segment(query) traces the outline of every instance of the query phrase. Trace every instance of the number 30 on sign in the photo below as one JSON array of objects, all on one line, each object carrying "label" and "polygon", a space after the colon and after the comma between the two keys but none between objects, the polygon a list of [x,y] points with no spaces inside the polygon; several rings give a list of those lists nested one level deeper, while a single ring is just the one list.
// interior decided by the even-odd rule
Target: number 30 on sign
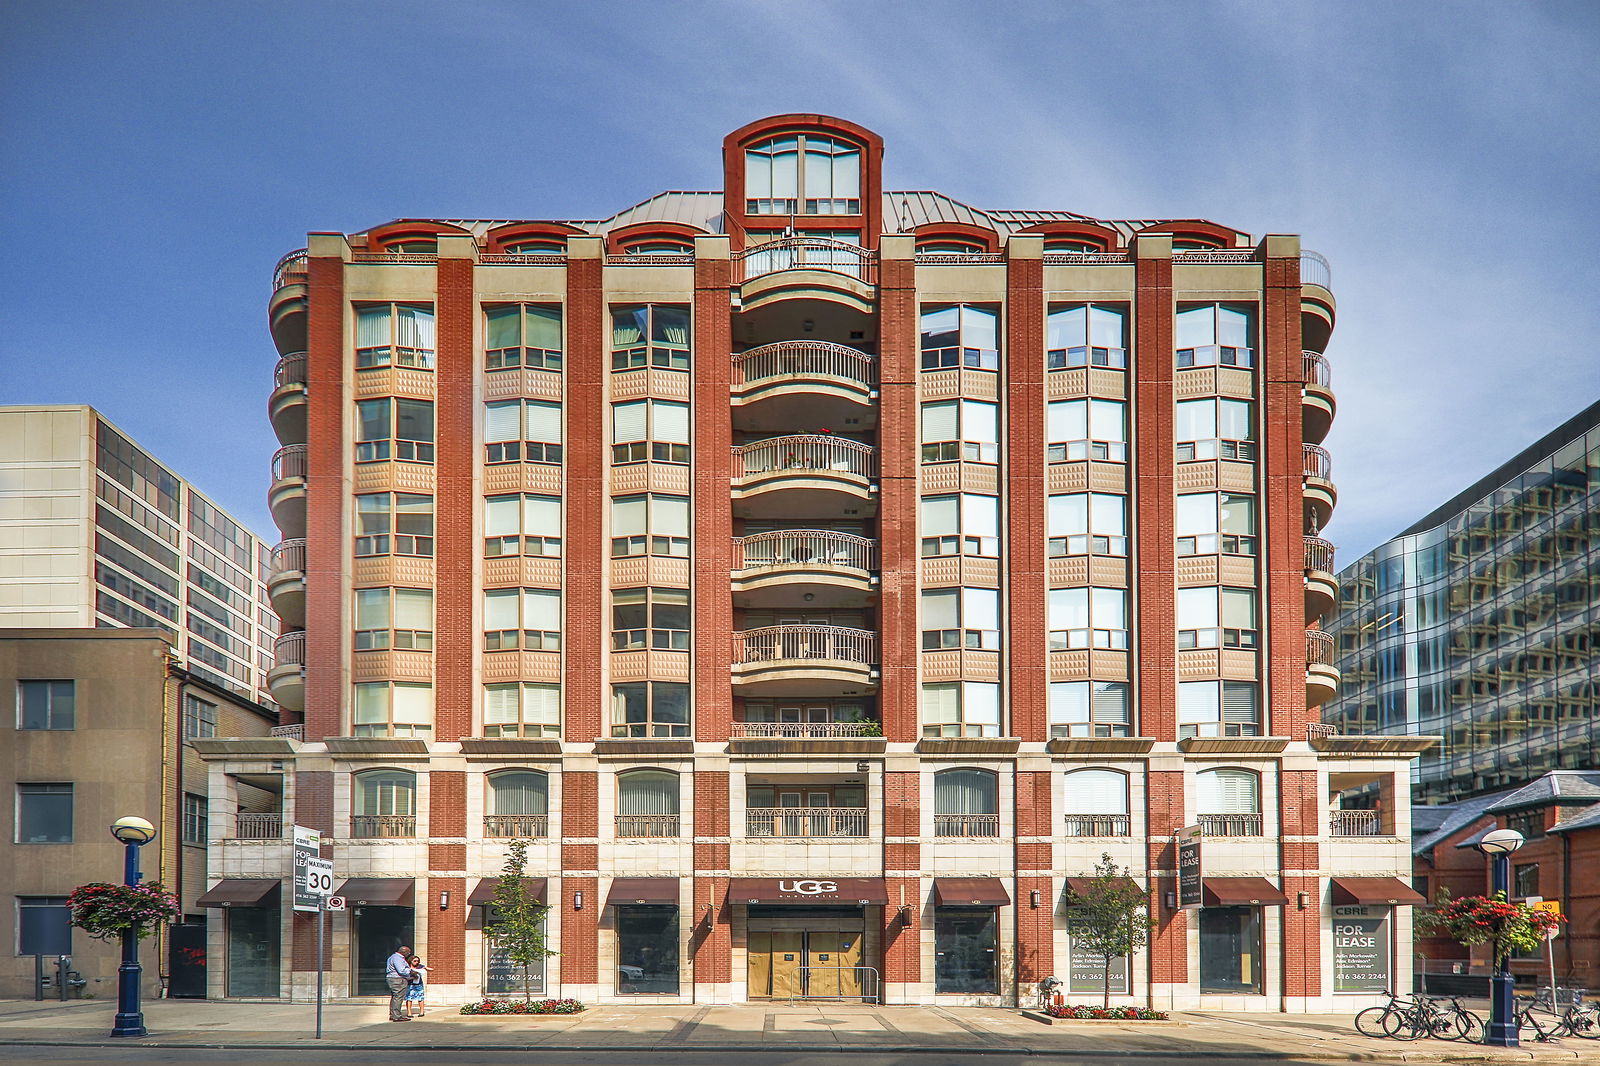
[{"label": "number 30 on sign", "polygon": [[304,867],[304,889],[308,894],[325,897],[332,894],[333,884],[333,860],[308,858]]}]

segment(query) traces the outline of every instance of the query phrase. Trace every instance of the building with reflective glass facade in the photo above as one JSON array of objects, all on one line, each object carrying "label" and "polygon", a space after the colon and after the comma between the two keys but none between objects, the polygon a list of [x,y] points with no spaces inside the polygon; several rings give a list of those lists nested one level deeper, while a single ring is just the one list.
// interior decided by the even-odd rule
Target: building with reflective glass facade
[{"label": "building with reflective glass facade", "polygon": [[1526,783],[1549,770],[1600,766],[1600,706],[1595,649],[1600,613],[1600,403],[1595,403],[1391,540],[1340,573],[1339,607],[1327,628],[1338,641],[1341,693],[1325,705],[1324,719],[1344,733],[1437,734],[1443,742],[1415,764],[1414,797],[1418,803],[1436,803]]}]

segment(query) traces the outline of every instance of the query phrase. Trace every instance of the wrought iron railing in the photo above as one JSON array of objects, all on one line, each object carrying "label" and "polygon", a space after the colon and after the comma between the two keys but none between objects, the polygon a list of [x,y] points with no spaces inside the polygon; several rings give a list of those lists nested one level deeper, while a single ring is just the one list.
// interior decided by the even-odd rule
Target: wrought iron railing
[{"label": "wrought iron railing", "polygon": [[918,252],[915,256],[915,263],[920,266],[925,265],[988,265],[1003,264],[1007,261],[1006,254],[997,252]]},{"label": "wrought iron railing", "polygon": [[1302,248],[1300,254],[1301,284],[1315,284],[1331,291],[1331,268],[1326,258],[1317,252]]},{"label": "wrought iron railing", "polygon": [[826,722],[732,722],[732,736],[742,738],[811,739],[833,739],[881,736],[881,727],[875,722]]},{"label": "wrought iron railing", "polygon": [[1332,573],[1334,568],[1334,544],[1320,537],[1306,536],[1304,540],[1304,559],[1305,569],[1309,571],[1314,570]]},{"label": "wrought iron railing", "polygon": [[306,547],[307,541],[303,538],[284,540],[274,547],[271,553],[269,568],[270,573],[274,575],[292,572],[304,572],[306,564]]},{"label": "wrought iron railing", "polygon": [[735,387],[782,376],[812,376],[842,378],[870,388],[876,382],[876,360],[872,355],[844,345],[824,341],[790,340],[761,345],[733,355],[733,383]]},{"label": "wrought iron railing", "polygon": [[1309,351],[1303,351],[1302,355],[1303,363],[1303,383],[1309,386],[1317,386],[1325,388],[1331,388],[1331,365],[1325,354]]},{"label": "wrought iron railing", "polygon": [[1174,251],[1171,256],[1173,263],[1208,264],[1244,264],[1256,261],[1256,253],[1254,249],[1198,249]]},{"label": "wrought iron railing", "polygon": [[799,624],[765,627],[733,633],[732,660],[735,664],[758,663],[782,660],[828,660],[870,665],[877,664],[876,634],[872,631],[839,626]]},{"label": "wrought iron railing", "polygon": [[284,354],[279,359],[274,370],[274,387],[279,388],[291,384],[305,385],[307,381],[307,353],[303,352]]},{"label": "wrought iron railing", "polygon": [[781,530],[734,538],[734,570],[749,570],[791,566],[828,567],[845,567],[860,570],[874,570],[877,566],[877,540],[829,530]]},{"label": "wrought iron railing", "polygon": [[479,265],[538,266],[565,266],[567,258],[564,253],[549,252],[551,253],[484,253],[479,256]]},{"label": "wrought iron railing", "polygon": [[1319,630],[1306,630],[1306,652],[1308,664],[1330,666],[1335,665],[1335,639],[1333,635]]},{"label": "wrought iron railing", "polygon": [[1261,836],[1263,832],[1263,816],[1259,813],[1232,813],[1230,814],[1202,814],[1197,817],[1203,834],[1207,836],[1230,837],[1252,837]]},{"label": "wrought iron railing", "polygon": [[436,252],[358,251],[351,253],[351,262],[366,264],[433,264],[439,260]]},{"label": "wrought iron railing", "polygon": [[1307,477],[1313,477],[1325,480],[1331,480],[1331,455],[1326,449],[1318,445],[1308,444],[1303,444],[1303,474]]},{"label": "wrought iron railing", "polygon": [[935,814],[934,819],[935,836],[944,837],[997,837],[999,833],[999,816],[995,814]]},{"label": "wrought iron railing", "polygon": [[616,837],[621,838],[677,838],[680,834],[680,815],[616,815]]},{"label": "wrought iron railing", "polygon": [[295,284],[306,284],[308,279],[308,250],[303,248],[286,253],[274,266],[272,287],[274,293],[285,286]]},{"label": "wrought iron railing", "polygon": [[1118,264],[1132,262],[1132,257],[1129,251],[1073,252],[1047,251],[1043,253],[1043,266]]},{"label": "wrought iron railing", "polygon": [[236,824],[234,838],[253,840],[274,840],[283,838],[283,818],[280,812],[265,813],[239,812],[236,816]]},{"label": "wrought iron railing", "polygon": [[753,246],[737,254],[735,258],[735,280],[742,282],[783,270],[800,269],[838,273],[869,284],[876,283],[877,256],[872,251],[850,243],[823,238],[809,237],[787,237]]},{"label": "wrought iron railing", "polygon": [[269,732],[270,736],[290,739],[299,741],[304,739],[304,726],[301,722],[272,727]]},{"label": "wrought iron railing", "polygon": [[1329,832],[1331,836],[1346,837],[1368,837],[1385,835],[1383,824],[1382,812],[1375,810],[1365,810],[1351,809],[1330,812]]},{"label": "wrought iron railing", "polygon": [[1064,835],[1070,837],[1126,837],[1130,835],[1131,829],[1130,816],[1126,814],[1077,815],[1068,813],[1065,817]]},{"label": "wrought iron railing", "polygon": [[695,263],[695,255],[691,252],[685,253],[650,253],[607,255],[604,262],[608,266],[619,266],[692,267]]},{"label": "wrought iron railing", "polygon": [[414,815],[351,815],[351,837],[368,839],[381,838],[413,838],[416,834],[416,819]]},{"label": "wrought iron railing", "polygon": [[303,444],[291,444],[280,448],[273,456],[271,466],[272,481],[277,482],[292,478],[302,478],[306,476],[307,468],[307,446]]},{"label": "wrought iron railing", "polygon": [[876,449],[872,446],[852,439],[824,434],[808,434],[769,438],[733,448],[733,478],[782,472],[828,472],[852,475],[870,479],[876,475],[877,461]]},{"label": "wrought iron railing", "polygon": [[747,835],[751,837],[793,838],[798,837],[863,837],[867,835],[868,813],[866,809],[846,808],[747,808]]},{"label": "wrought iron railing", "polygon": [[548,814],[499,814],[484,816],[484,836],[491,838],[540,838],[548,836]]},{"label": "wrought iron railing", "polygon": [[303,666],[305,662],[305,633],[302,629],[277,636],[274,646],[275,665],[280,667],[291,665]]},{"label": "wrought iron railing", "polygon": [[1307,741],[1330,738],[1341,735],[1338,726],[1324,723],[1311,723],[1306,726]]}]

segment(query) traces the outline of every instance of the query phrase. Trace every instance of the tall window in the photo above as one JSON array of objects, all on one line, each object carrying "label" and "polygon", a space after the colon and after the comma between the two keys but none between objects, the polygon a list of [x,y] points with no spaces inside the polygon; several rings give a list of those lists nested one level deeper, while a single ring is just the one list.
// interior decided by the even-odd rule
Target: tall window
[{"label": "tall window", "polygon": [[1127,594],[1124,589],[1079,587],[1049,590],[1047,608],[1050,648],[1054,650],[1093,648],[1124,650],[1128,649]]},{"label": "tall window", "polygon": [[431,401],[388,397],[357,401],[357,426],[356,461],[363,462],[394,460],[427,463],[434,462],[434,406]]},{"label": "tall window", "polygon": [[433,591],[428,589],[390,588],[355,589],[355,629],[353,651],[397,649],[402,650],[431,651],[433,646]]},{"label": "tall window", "polygon": [[921,366],[924,371],[963,367],[994,370],[998,368],[998,312],[993,308],[964,304],[925,307],[921,314]]},{"label": "tall window", "polygon": [[1178,589],[1177,601],[1178,647],[1184,649],[1225,647],[1230,648],[1255,648],[1258,642],[1255,590],[1243,588],[1207,587]]},{"label": "tall window", "polygon": [[185,792],[183,798],[182,821],[183,840],[186,844],[197,845],[206,845],[208,835],[208,802],[206,797]]},{"label": "tall window", "polygon": [[513,737],[560,738],[560,690],[558,685],[521,682],[484,685],[484,737]]},{"label": "tall window", "polygon": [[1051,308],[1047,322],[1047,368],[1053,370],[1090,366],[1112,369],[1126,369],[1126,312],[1123,308],[1089,304]]},{"label": "tall window", "polygon": [[1066,835],[1084,837],[1121,837],[1129,835],[1129,779],[1127,774],[1109,769],[1084,769],[1067,773],[1063,776]]},{"label": "tall window", "polygon": [[612,366],[614,370],[638,369],[648,366],[664,369],[688,370],[690,361],[690,313],[688,307],[675,305],[641,305],[614,308],[612,312]]},{"label": "tall window", "polygon": [[184,722],[184,735],[186,739],[208,738],[217,736],[217,704],[201,699],[190,693],[186,693],[183,700]]},{"label": "tall window", "polygon": [[415,834],[415,775],[408,771],[382,769],[358,772],[352,776],[352,836],[360,838],[391,837],[409,837]]},{"label": "tall window", "polygon": [[75,682],[71,680],[20,680],[17,691],[17,728],[24,730],[72,730],[75,726]]},{"label": "tall window", "polygon": [[434,312],[430,307],[400,304],[383,304],[358,307],[356,311],[356,341],[355,364],[358,369],[398,366],[433,369],[435,346],[435,327]]},{"label": "tall window", "polygon": [[1178,368],[1218,365],[1225,366],[1250,367],[1254,365],[1253,340],[1253,309],[1214,303],[1181,309],[1176,316],[1176,364]]},{"label": "tall window", "polygon": [[747,213],[769,215],[840,215],[861,213],[861,147],[849,141],[816,134],[791,134],[770,139],[745,149],[745,189]]},{"label": "tall window", "polygon": [[679,832],[680,799],[678,774],[662,770],[643,769],[622,772],[617,775],[617,837],[677,837]]},{"label": "tall window", "polygon": [[1176,458],[1181,461],[1219,459],[1253,462],[1256,456],[1252,423],[1252,406],[1249,401],[1233,399],[1182,400],[1176,404],[1175,432]]},{"label": "tall window", "polygon": [[486,369],[492,370],[521,367],[558,371],[562,368],[562,326],[561,309],[557,307],[526,305],[510,305],[490,308],[485,311],[486,335]]},{"label": "tall window", "polygon": [[612,409],[613,433],[613,462],[618,463],[640,462],[649,460],[686,463],[689,457],[690,427],[689,404],[671,401],[647,399],[615,404]]},{"label": "tall window", "polygon": [[559,651],[561,643],[561,595],[559,590],[524,588],[484,590],[485,651],[525,649],[532,651]]},{"label": "tall window", "polygon": [[1050,683],[1048,697],[1051,738],[1090,737],[1123,737],[1131,735],[1131,709],[1128,682],[1075,681]]},{"label": "tall window", "polygon": [[612,595],[612,637],[614,650],[689,650],[689,590],[662,588],[617,589]]},{"label": "tall window", "polygon": [[1175,516],[1177,554],[1181,556],[1213,553],[1247,555],[1256,555],[1257,547],[1255,516],[1255,502],[1253,496],[1228,493],[1199,493],[1178,495]]},{"label": "tall window", "polygon": [[525,461],[556,464],[562,462],[562,410],[560,404],[523,399],[487,403],[485,423],[486,461],[492,463]]},{"label": "tall window", "polygon": [[999,593],[997,589],[975,588],[924,589],[921,594],[923,634],[922,650],[975,649],[999,650]]},{"label": "tall window", "polygon": [[979,682],[924,683],[921,692],[921,710],[922,732],[925,737],[1001,736],[999,684]]},{"label": "tall window", "polygon": [[1179,738],[1226,736],[1260,736],[1262,730],[1258,683],[1242,681],[1179,682],[1177,706],[1178,712]]},{"label": "tall window", "polygon": [[69,843],[73,841],[74,786],[70,783],[19,783],[16,787],[16,842],[21,844],[44,843]]},{"label": "tall window", "polygon": [[689,502],[688,497],[654,494],[614,497],[612,503],[612,557],[625,557],[647,555],[688,556]]},{"label": "tall window", "polygon": [[433,686],[424,683],[386,682],[363,682],[354,685],[352,711],[353,736],[426,738],[431,734],[434,710]]},{"label": "tall window", "polygon": [[960,460],[989,463],[997,462],[999,425],[997,404],[984,401],[962,399],[923,404],[921,424],[922,437],[921,458],[923,462],[943,462]]},{"label": "tall window", "polygon": [[1075,493],[1048,497],[1046,519],[1049,556],[1054,557],[1088,554],[1123,556],[1127,555],[1127,496],[1107,493]]},{"label": "tall window", "polygon": [[965,555],[998,557],[999,533],[999,502],[997,497],[972,494],[921,497],[922,555],[927,557]]},{"label": "tall window", "polygon": [[612,716],[612,737],[688,737],[690,733],[689,706],[689,688],[687,684],[671,682],[639,682],[613,685]]},{"label": "tall window", "polygon": [[935,817],[935,836],[998,836],[998,777],[992,771],[972,769],[952,769],[936,772],[934,783]]},{"label": "tall window", "polygon": [[1126,404],[1121,401],[1093,399],[1075,399],[1050,402],[1047,406],[1047,459],[1051,462],[1075,461],[1089,459],[1126,462]]},{"label": "tall window", "polygon": [[492,815],[545,817],[548,813],[548,776],[544,772],[508,770],[487,774],[487,781],[489,788],[489,808]]},{"label": "tall window", "polygon": [[1224,768],[1202,771],[1195,775],[1196,789],[1196,813],[1202,815],[1243,814],[1259,814],[1259,776],[1251,771]]},{"label": "tall window", "polygon": [[355,556],[387,555],[432,556],[434,552],[434,500],[432,496],[407,493],[375,493],[356,495],[356,519]]},{"label": "tall window", "polygon": [[489,557],[518,555],[559,557],[562,553],[561,498],[552,496],[514,494],[486,498],[484,515],[485,555]]}]

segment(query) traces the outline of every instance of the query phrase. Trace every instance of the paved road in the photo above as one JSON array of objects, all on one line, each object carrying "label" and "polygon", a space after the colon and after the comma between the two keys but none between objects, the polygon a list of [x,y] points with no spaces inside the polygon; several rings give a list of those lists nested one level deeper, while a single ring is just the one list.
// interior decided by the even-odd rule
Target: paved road
[{"label": "paved road", "polygon": [[[640,1052],[553,1052],[522,1048],[452,1052],[428,1051],[417,1056],[427,1066],[504,1066],[515,1063],[542,1066],[842,1066],[954,1066],[1037,1066],[1052,1059],[976,1047],[969,1051],[900,1053],[887,1054],[854,1050],[845,1058],[843,1052],[772,1052],[695,1050]],[[1,1053],[6,1066],[99,1066],[106,1063],[196,1065],[218,1063],[265,1066],[306,1066],[313,1063],[334,1066],[396,1065],[410,1061],[393,1048],[367,1051],[301,1050],[228,1050],[133,1048],[7,1047]],[[1096,1066],[1193,1066],[1194,1057],[1180,1054],[1165,1058],[1120,1059],[1112,1054],[1092,1059]],[[1250,1062],[1208,1057],[1205,1066],[1261,1066],[1259,1059]]]}]

